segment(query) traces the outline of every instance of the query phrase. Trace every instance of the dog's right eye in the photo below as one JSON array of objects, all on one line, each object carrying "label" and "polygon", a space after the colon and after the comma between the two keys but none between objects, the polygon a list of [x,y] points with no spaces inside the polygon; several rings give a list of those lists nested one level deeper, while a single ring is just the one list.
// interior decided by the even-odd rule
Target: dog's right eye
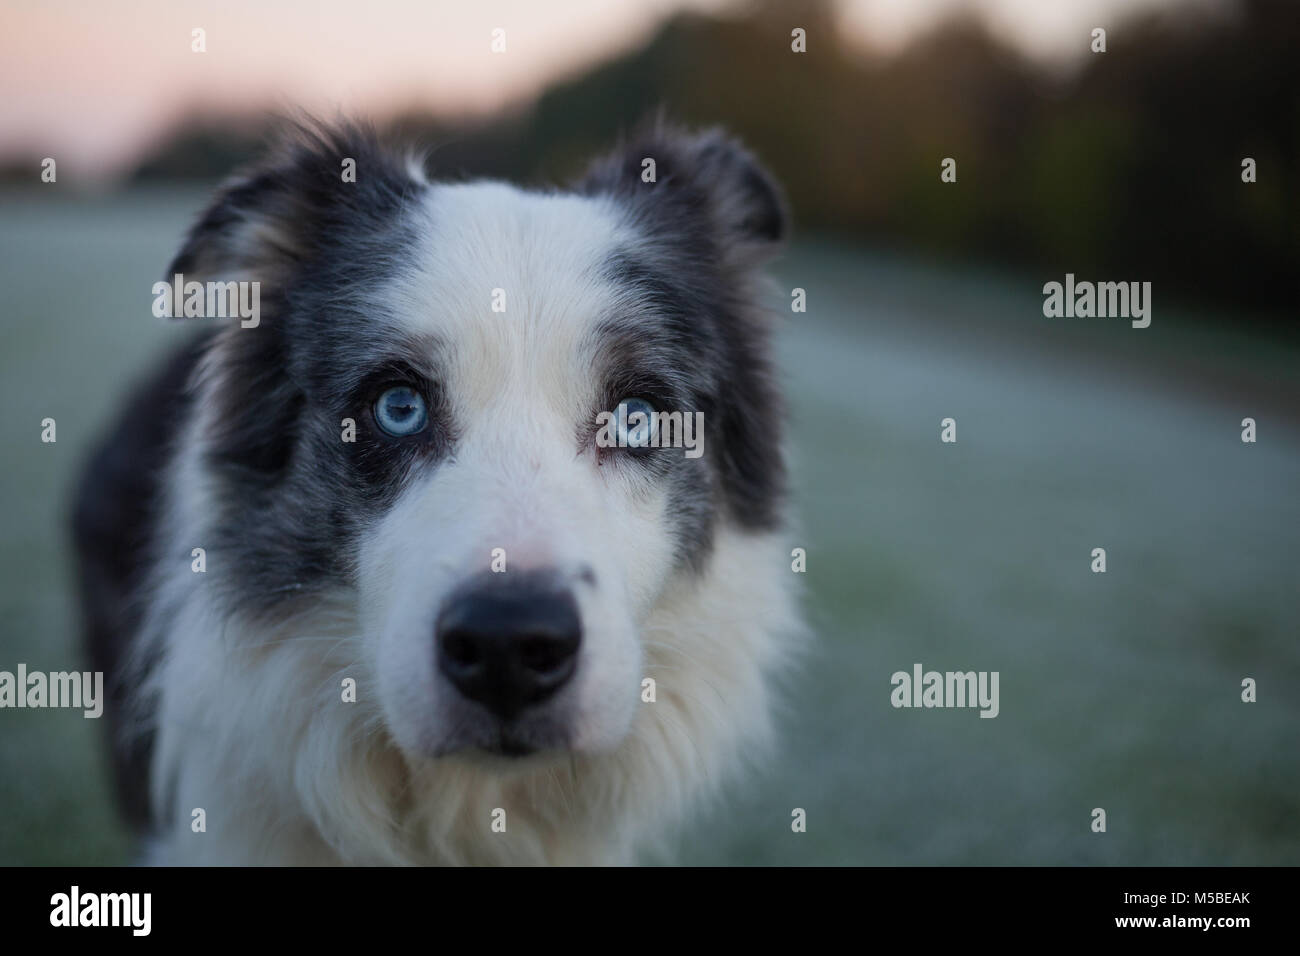
[{"label": "dog's right eye", "polygon": [[386,433],[395,437],[405,437],[417,434],[425,428],[428,418],[427,409],[423,397],[416,391],[408,386],[401,385],[389,388],[382,393],[376,401],[374,407],[374,416],[381,429]]},{"label": "dog's right eye", "polygon": [[649,447],[651,441],[655,411],[654,406],[647,400],[637,397],[630,397],[622,400],[616,410],[617,420],[617,439],[620,447],[638,448]]}]

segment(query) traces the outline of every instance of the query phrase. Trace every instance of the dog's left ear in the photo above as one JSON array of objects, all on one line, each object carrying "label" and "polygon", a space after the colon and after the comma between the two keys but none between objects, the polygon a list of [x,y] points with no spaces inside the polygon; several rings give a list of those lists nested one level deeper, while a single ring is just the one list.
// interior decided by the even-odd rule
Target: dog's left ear
[{"label": "dog's left ear", "polygon": [[[276,482],[292,462],[304,397],[301,380],[293,375],[295,338],[287,328],[295,319],[317,327],[324,319],[300,294],[291,305],[289,291],[299,284],[324,289],[332,301],[366,285],[373,261],[382,260],[398,240],[408,197],[422,188],[422,173],[383,145],[368,127],[346,124],[331,126],[300,124],[289,127],[269,155],[224,185],[192,228],[163,278],[181,274],[185,281],[257,282],[261,313],[254,327],[231,320],[212,338],[203,366],[205,377],[221,385],[210,393],[216,405],[208,418],[208,451],[214,460],[237,469],[240,474]],[[299,276],[310,276],[313,282],[298,283]]]},{"label": "dog's left ear", "polygon": [[404,157],[386,147],[368,125],[340,123],[332,126],[303,121],[289,124],[267,157],[226,182],[190,231],[164,276],[169,279],[177,272],[196,280],[258,279],[281,287],[296,269],[312,266],[342,234],[354,241],[382,231],[400,217],[405,196],[418,187],[422,174]]},{"label": "dog's left ear", "polygon": [[697,248],[701,228],[727,263],[743,269],[760,265],[779,250],[789,231],[789,214],[782,191],[773,177],[753,155],[736,140],[718,129],[692,133],[659,121],[633,137],[613,153],[596,161],[576,185],[577,191],[589,195],[609,195],[633,206],[637,219],[654,230],[675,234],[702,255],[708,251]]}]

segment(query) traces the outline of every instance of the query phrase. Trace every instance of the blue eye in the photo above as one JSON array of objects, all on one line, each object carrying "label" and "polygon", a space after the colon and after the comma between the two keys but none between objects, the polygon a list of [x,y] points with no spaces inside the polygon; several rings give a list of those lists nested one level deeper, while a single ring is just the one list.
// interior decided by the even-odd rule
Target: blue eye
[{"label": "blue eye", "polygon": [[619,402],[616,414],[617,438],[619,446],[632,448],[649,447],[652,443],[655,409],[648,401],[638,398],[626,398]]},{"label": "blue eye", "polygon": [[419,393],[407,386],[394,386],[381,393],[375,404],[374,413],[376,420],[383,431],[395,437],[404,437],[416,434],[425,428],[428,416],[424,400]]}]

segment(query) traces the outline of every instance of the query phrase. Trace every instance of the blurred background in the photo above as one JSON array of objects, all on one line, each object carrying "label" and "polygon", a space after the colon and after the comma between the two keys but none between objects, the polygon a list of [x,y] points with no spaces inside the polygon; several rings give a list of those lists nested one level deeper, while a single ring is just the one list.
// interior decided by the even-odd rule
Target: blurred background
[{"label": "blurred background", "polygon": [[[66,532],[68,498],[77,469],[135,375],[188,330],[152,319],[150,288],[217,181],[256,153],[290,109],[369,116],[401,136],[433,145],[433,173],[562,184],[639,119],[660,108],[688,124],[724,124],[745,140],[785,184],[795,216],[795,242],[774,270],[782,290],[807,289],[808,312],[788,315],[780,337],[815,648],[788,686],[779,755],[694,820],[678,844],[651,862],[843,864],[1289,864],[1300,858],[1300,563],[1300,346],[1294,285],[1300,277],[1300,20],[1293,0],[909,0],[438,2],[0,2],[0,436],[0,670],[78,667],[77,612]],[[113,814],[99,724],[73,711],[0,710],[0,864],[121,863],[131,844]],[[889,675],[919,662],[929,670],[999,670],[1002,712],[892,709]],[[1152,326],[1138,331],[1122,319],[1044,318],[1042,285],[1070,273],[1087,280],[1152,282]],[[940,443],[939,421],[957,419],[958,443]],[[790,832],[791,808],[807,809],[808,833]],[[42,418],[58,420],[57,444],[40,443]],[[1107,574],[1090,573],[1092,548],[1107,549]],[[1108,832],[1090,832],[1092,808],[1107,809]],[[943,158],[957,159],[957,183],[939,181]],[[1242,418],[1258,421],[1257,443],[1240,441]],[[1243,678],[1258,681],[1258,703],[1240,701]],[[807,53],[791,52],[792,29],[806,30]],[[57,160],[57,182],[40,181],[44,158]],[[1090,52],[1095,27],[1106,29],[1106,53]],[[1242,182],[1243,158],[1257,161],[1257,182]],[[203,28],[206,53],[192,52],[193,29]],[[496,28],[505,30],[506,52],[490,51]]]}]

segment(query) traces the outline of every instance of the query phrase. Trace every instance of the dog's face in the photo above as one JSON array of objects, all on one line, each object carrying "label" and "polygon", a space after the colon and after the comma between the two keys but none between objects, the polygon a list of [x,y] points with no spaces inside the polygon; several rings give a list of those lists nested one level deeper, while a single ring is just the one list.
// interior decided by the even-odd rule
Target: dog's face
[{"label": "dog's face", "polygon": [[[498,183],[431,184],[353,129],[310,138],[224,192],[196,227],[171,270],[189,279],[259,281],[264,320],[255,328],[224,328],[214,340],[200,388],[208,470],[220,511],[213,526],[217,547],[230,557],[229,601],[273,616],[294,614],[324,593],[350,595],[361,631],[361,661],[391,737],[412,759],[599,752],[616,748],[630,730],[640,700],[647,619],[707,563],[718,523],[767,530],[777,525],[783,478],[778,404],[771,383],[757,271],[786,231],[780,195],[752,157],[723,137],[657,131],[598,164],[569,192],[527,192]],[[355,183],[339,176],[344,158],[357,159]],[[671,414],[653,431],[636,414]]]}]

